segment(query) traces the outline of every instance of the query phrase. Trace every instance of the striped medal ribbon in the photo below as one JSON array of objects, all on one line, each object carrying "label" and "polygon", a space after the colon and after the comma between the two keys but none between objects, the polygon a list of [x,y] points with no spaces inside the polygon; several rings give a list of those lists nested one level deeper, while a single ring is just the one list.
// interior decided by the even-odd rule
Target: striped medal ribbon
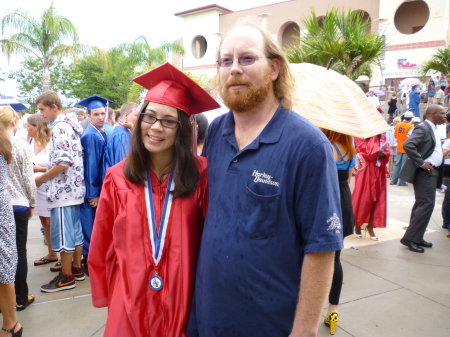
[{"label": "striped medal ribbon", "polygon": [[175,186],[173,179],[172,173],[170,174],[168,184],[168,189],[166,193],[163,209],[161,216],[159,232],[157,229],[151,181],[150,174],[147,172],[147,180],[145,184],[145,196],[150,236],[150,240],[152,248],[152,256],[155,266],[155,275],[149,279],[149,285],[154,290],[161,290],[163,286],[163,281],[158,272],[158,265],[162,258],[165,245],[169,219],[173,200],[173,196],[170,192],[174,190]]}]

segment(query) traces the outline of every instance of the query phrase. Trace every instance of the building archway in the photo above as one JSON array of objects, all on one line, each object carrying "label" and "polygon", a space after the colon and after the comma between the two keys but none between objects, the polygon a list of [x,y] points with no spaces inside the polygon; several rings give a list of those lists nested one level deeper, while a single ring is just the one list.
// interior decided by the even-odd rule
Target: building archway
[{"label": "building archway", "polygon": [[301,37],[300,36],[300,28],[298,24],[294,22],[290,21],[292,22],[287,22],[281,26],[281,27],[278,34],[278,41],[282,48],[288,48],[293,45],[297,44],[299,40],[297,38]]},{"label": "building archway", "polygon": [[368,33],[371,32],[372,26],[372,22],[371,17],[369,13],[363,10],[357,10],[354,12],[359,13],[363,14],[362,15],[362,20],[365,24],[367,21],[368,25],[369,23],[367,31]]},{"label": "building archway", "polygon": [[323,29],[323,21],[325,17],[326,16],[321,15],[323,16],[318,16],[317,18],[318,24],[321,29]]}]

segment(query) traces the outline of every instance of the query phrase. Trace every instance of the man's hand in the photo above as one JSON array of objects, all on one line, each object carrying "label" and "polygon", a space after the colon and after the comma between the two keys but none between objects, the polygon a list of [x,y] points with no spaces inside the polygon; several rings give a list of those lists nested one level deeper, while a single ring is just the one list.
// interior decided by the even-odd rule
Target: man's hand
[{"label": "man's hand", "polygon": [[90,205],[92,208],[96,208],[98,204],[99,198],[100,197],[96,197],[94,198],[88,199],[88,201]]},{"label": "man's hand", "polygon": [[39,188],[44,182],[44,179],[43,181],[42,176],[39,176],[35,178],[35,182],[37,187]]},{"label": "man's hand", "polygon": [[289,337],[313,337],[317,336],[322,309],[330,290],[333,272],[334,260],[334,251],[330,252],[316,253],[309,253],[305,255],[301,274],[299,298],[298,302],[292,331]]},{"label": "man's hand", "polygon": [[434,170],[431,164],[432,163],[426,162],[420,167],[422,168],[428,171],[428,172],[432,172]]},{"label": "man's hand", "polygon": [[383,158],[387,155],[386,154],[384,150],[381,150],[380,152],[379,150],[378,157]]}]

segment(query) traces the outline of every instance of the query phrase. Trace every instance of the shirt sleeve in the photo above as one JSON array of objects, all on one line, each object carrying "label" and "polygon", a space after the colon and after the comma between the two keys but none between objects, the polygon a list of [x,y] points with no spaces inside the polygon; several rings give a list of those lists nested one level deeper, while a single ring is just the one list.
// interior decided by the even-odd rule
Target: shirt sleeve
[{"label": "shirt sleeve", "polygon": [[450,139],[447,139],[443,144],[443,146],[442,144],[443,149],[447,149],[450,148]]},{"label": "shirt sleeve", "polygon": [[23,176],[23,181],[26,196],[29,201],[31,209],[32,208],[36,207],[36,186],[34,177],[33,166],[33,158],[32,151],[30,145],[24,142],[20,146],[21,169]]},{"label": "shirt sleeve", "polygon": [[111,265],[116,263],[116,257],[108,254],[113,243],[113,232],[114,224],[119,208],[117,194],[118,192],[112,180],[110,171],[108,171],[100,197],[94,223],[90,246],[89,263],[90,280],[93,306],[98,308],[108,306],[108,300],[109,288],[108,283],[109,269]]},{"label": "shirt sleeve", "polygon": [[[57,164],[63,166],[72,166],[74,159],[74,152],[71,148],[68,139],[68,135],[64,127],[59,127],[52,134],[54,145],[54,157],[53,164]],[[61,124],[63,123],[58,123]]]},{"label": "shirt sleeve", "polygon": [[84,174],[86,190],[85,198],[88,199],[99,197],[101,190],[103,178],[103,170],[102,163],[103,165],[104,144],[99,138],[96,134],[89,133],[84,135],[81,139],[82,146],[85,150],[84,155]]},{"label": "shirt sleeve", "polygon": [[333,154],[328,142],[322,142],[317,146],[299,163],[296,180],[296,185],[294,211],[297,226],[302,238],[305,253],[334,251],[343,249],[343,237],[341,219],[340,195],[338,181],[336,166],[334,161]]}]

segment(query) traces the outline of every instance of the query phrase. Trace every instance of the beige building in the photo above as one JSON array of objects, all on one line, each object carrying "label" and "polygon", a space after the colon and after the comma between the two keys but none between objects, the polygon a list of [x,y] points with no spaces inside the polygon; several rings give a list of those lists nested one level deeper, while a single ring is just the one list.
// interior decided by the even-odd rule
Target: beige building
[{"label": "beige building", "polygon": [[309,15],[310,9],[314,8],[319,20],[324,16],[329,7],[338,6],[363,12],[366,19],[370,21],[372,30],[377,31],[386,36],[387,44],[382,66],[374,68],[374,75],[371,80],[371,86],[387,85],[394,89],[402,78],[418,76],[420,64],[430,57],[437,47],[444,47],[448,45],[450,36],[450,25],[449,21],[450,7],[450,0],[329,0],[325,2],[314,0],[292,0],[235,12],[218,5],[210,5],[174,14],[183,18],[183,35],[181,39],[186,50],[186,55],[182,58],[173,58],[173,63],[186,71],[213,76],[216,70],[216,52],[222,36],[240,18],[249,16],[258,17],[267,27],[281,47],[286,47],[293,42],[292,35],[300,36],[304,29],[301,19]]},{"label": "beige building", "polygon": [[[392,88],[398,90],[399,82],[403,79],[409,77],[418,77],[421,64],[430,58],[437,48],[448,47],[450,40],[450,24],[449,20],[450,10],[450,0],[429,0],[423,1],[417,0],[413,1],[393,0],[380,0],[380,28],[387,37],[387,43],[386,50],[382,72],[378,72],[376,80],[380,85],[385,83]],[[427,75],[434,75],[434,71]]]}]

